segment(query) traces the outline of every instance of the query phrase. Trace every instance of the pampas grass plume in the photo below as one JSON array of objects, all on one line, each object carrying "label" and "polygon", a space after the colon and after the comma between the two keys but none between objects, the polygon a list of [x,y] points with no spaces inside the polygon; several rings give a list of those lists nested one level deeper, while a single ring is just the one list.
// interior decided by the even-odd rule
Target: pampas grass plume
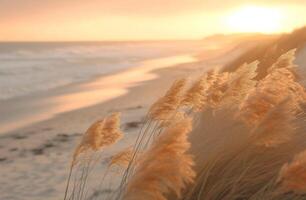
[{"label": "pampas grass plume", "polygon": [[297,66],[293,64],[295,57],[296,49],[292,49],[287,52],[281,55],[273,65],[268,69],[268,73],[269,73],[278,68],[293,68]]},{"label": "pampas grass plume", "polygon": [[202,109],[205,103],[205,94],[207,87],[208,89],[207,74],[203,75],[195,82],[192,85],[187,91],[184,96],[181,104],[185,106],[190,106],[194,111],[198,111]]},{"label": "pampas grass plume", "polygon": [[128,165],[131,160],[134,153],[133,154],[133,149],[131,148],[127,148],[129,149],[124,149],[124,150],[118,153],[113,156],[112,157],[110,162],[109,167],[114,166],[114,165],[124,167],[128,166]]},{"label": "pampas grass plume", "polygon": [[181,100],[181,94],[186,84],[186,79],[178,79],[180,80],[176,80],[170,88],[163,97],[160,98],[157,102],[153,104],[149,110],[148,116],[152,119],[157,120],[166,120],[170,118],[173,114],[174,111],[179,107]]},{"label": "pampas grass plume", "polygon": [[291,138],[294,128],[292,124],[294,118],[290,110],[289,101],[291,99],[286,99],[271,109],[267,114],[253,130],[251,133],[255,143],[258,145],[262,145],[268,147],[274,147],[282,143],[287,142]]},{"label": "pampas grass plume", "polygon": [[292,112],[295,112],[299,110],[299,105],[301,102],[305,102],[306,97],[304,89],[299,83],[295,81],[295,73],[292,68],[292,64],[290,60],[292,60],[294,56],[294,52],[293,50],[280,57],[278,61],[271,67],[270,72],[264,79],[259,82],[255,89],[252,89],[248,94],[240,106],[240,113],[238,114],[247,124],[256,125],[268,112],[272,107],[282,102],[285,98],[289,97],[291,98],[290,103]]},{"label": "pampas grass plume", "polygon": [[160,123],[160,127],[170,127],[172,125],[177,123],[178,122],[183,120],[187,116],[185,112],[181,111],[177,111],[173,117],[167,120],[165,120]]},{"label": "pampas grass plume", "polygon": [[187,184],[192,182],[195,175],[195,173],[192,168],[193,162],[192,156],[186,153],[190,146],[190,144],[187,140],[188,133],[191,131],[191,120],[189,118],[179,122],[165,130],[154,142],[149,150],[142,155],[136,167],[136,171],[127,185],[127,190],[123,199],[130,200],[165,200],[167,195],[170,195],[170,192],[174,192],[178,196],[180,196],[181,192]]},{"label": "pampas grass plume", "polygon": [[100,148],[103,147],[109,146],[115,143],[124,136],[120,129],[120,113],[113,113],[112,115],[107,118],[106,118],[104,126],[99,135],[100,135],[100,141],[99,146]]},{"label": "pampas grass plume", "polygon": [[221,102],[225,92],[228,88],[229,73],[227,72],[220,73],[216,72],[215,72],[213,76],[209,82],[210,82],[209,86],[210,86],[207,91],[206,97],[208,106],[213,107],[211,108],[216,108],[220,103]]},{"label": "pampas grass plume", "polygon": [[80,154],[89,150],[97,151],[98,150],[104,147],[110,146],[111,145],[115,143],[120,139],[121,139],[123,135],[119,128],[120,126],[120,113],[114,113],[102,120],[100,120],[92,124],[85,133],[80,143],[75,150],[73,157],[73,162],[71,163],[76,163],[77,158]]},{"label": "pampas grass plume", "polygon": [[258,61],[254,61],[253,63],[247,64],[245,63],[234,72],[230,74],[229,81],[229,87],[226,91],[224,95],[224,100],[226,100],[226,102],[233,100],[238,102],[242,100],[247,94],[248,92],[256,86],[257,81],[252,79],[254,79],[257,75],[256,71],[259,63]]},{"label": "pampas grass plume", "polygon": [[295,156],[295,157],[291,163],[287,163],[282,167],[280,171],[278,180],[281,184],[281,189],[285,192],[291,191],[301,194],[299,193],[305,194],[306,192],[306,151],[304,151],[299,154]]}]

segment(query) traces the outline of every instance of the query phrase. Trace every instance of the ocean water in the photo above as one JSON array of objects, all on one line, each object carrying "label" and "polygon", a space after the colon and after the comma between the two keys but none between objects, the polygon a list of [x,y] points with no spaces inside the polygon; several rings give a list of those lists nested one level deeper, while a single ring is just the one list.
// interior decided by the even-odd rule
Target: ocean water
[{"label": "ocean water", "polygon": [[0,43],[0,100],[5,100],[17,97],[24,96],[73,83],[89,80],[94,77],[137,66],[143,61],[156,58],[184,54],[194,54],[198,53],[202,50],[203,46],[199,41],[166,41],[162,42],[51,42],[53,43],[41,42],[37,43],[27,42],[20,43],[16,42],[8,43]]}]

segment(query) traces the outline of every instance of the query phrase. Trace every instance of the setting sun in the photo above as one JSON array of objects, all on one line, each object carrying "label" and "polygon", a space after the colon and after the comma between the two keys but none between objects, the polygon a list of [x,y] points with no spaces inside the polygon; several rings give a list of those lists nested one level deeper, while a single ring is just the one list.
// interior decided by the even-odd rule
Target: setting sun
[{"label": "setting sun", "polygon": [[251,6],[247,6],[234,11],[230,14],[229,15],[226,21],[226,23],[229,29],[233,30],[236,32],[250,32],[271,33],[279,32],[282,30],[281,21],[283,17],[281,11],[278,9],[265,7]]}]

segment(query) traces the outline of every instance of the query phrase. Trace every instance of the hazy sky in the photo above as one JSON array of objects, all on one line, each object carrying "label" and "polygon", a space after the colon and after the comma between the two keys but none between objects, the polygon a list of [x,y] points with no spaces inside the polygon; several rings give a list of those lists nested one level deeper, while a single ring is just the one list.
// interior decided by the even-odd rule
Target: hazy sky
[{"label": "hazy sky", "polygon": [[201,38],[207,35],[218,33],[243,32],[285,32],[306,24],[306,0],[255,0],[251,1],[237,0],[0,0],[0,40],[113,40],[134,40],[157,39],[178,39]]}]

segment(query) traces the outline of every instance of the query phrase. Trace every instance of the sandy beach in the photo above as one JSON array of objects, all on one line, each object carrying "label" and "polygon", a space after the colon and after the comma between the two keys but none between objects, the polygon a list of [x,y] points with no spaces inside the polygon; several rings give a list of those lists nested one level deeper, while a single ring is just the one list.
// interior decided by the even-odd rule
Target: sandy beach
[{"label": "sandy beach", "polygon": [[[219,56],[217,50],[210,56],[206,53],[205,58],[201,59],[188,55],[182,55],[156,59],[145,62],[140,66],[98,78],[91,81],[69,86],[37,96],[33,96],[31,101],[24,99],[12,102],[8,101],[5,105],[1,105],[2,112],[9,108],[11,116],[5,117],[7,126],[1,126],[2,132],[0,143],[1,187],[0,199],[11,200],[32,200],[44,198],[45,200],[62,198],[69,163],[73,149],[78,142],[81,135],[90,124],[110,113],[118,111],[122,113],[122,129],[126,135],[120,142],[120,149],[133,143],[142,119],[148,108],[156,99],[162,95],[175,79],[182,77],[194,77],[214,67],[220,67],[238,56],[244,50],[240,49],[233,50],[234,44],[227,53],[220,49]],[[26,110],[20,115],[14,115],[13,110],[22,108]]]},{"label": "sandy beach", "polygon": [[154,0],[121,0],[117,1],[99,0],[49,0],[45,1],[25,0],[0,0],[0,200],[302,200],[306,198],[306,0],[253,1],[235,0],[178,0],[174,1]]},{"label": "sandy beach", "polygon": [[138,66],[115,73],[96,78],[92,81],[75,84],[71,84],[67,86],[50,90],[36,94],[1,102],[0,113],[4,113],[6,117],[0,119],[0,134],[3,133],[9,132],[28,125],[51,118],[58,114],[94,105],[114,98],[125,94],[128,92],[128,88],[132,87],[142,82],[156,78],[155,74],[150,73],[151,70],[161,68],[175,66],[176,64],[196,62],[196,59],[190,55],[179,55],[173,56],[165,57],[144,61]]},{"label": "sandy beach", "polygon": [[[122,127],[125,137],[109,152],[109,156],[130,145],[134,142],[142,120],[149,106],[164,93],[174,80],[182,77],[186,77],[192,80],[197,76],[210,69],[223,66],[245,52],[251,45],[246,45],[244,49],[238,44],[215,50],[211,54],[207,53],[203,56],[182,55],[160,58],[147,61],[138,66],[112,74],[106,75],[87,82],[71,85],[36,96],[32,96],[31,99],[22,99],[15,101],[9,101],[1,105],[1,112],[11,113],[2,123],[8,126],[1,126],[0,155],[0,185],[0,199],[9,200],[37,200],[43,198],[44,200],[61,199],[64,191],[71,155],[81,136],[91,123],[113,112],[122,112]],[[297,59],[300,65],[304,62],[304,50]],[[25,109],[20,115],[14,114],[14,109],[20,109]]]}]

